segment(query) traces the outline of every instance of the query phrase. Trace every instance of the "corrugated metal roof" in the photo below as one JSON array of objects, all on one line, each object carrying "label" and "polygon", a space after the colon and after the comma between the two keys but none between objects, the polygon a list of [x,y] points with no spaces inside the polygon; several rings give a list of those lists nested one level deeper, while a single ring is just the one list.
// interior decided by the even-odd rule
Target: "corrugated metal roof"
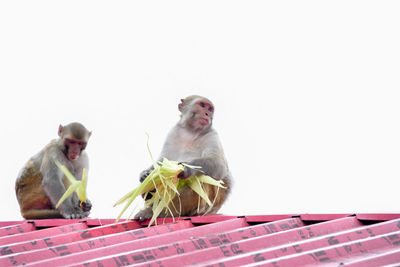
[{"label": "corrugated metal roof", "polygon": [[212,215],[208,216],[181,218],[173,222],[170,218],[158,220],[158,226],[147,227],[146,222],[126,221],[115,223],[113,219],[68,220],[62,219],[0,222],[0,266],[26,265],[31,266],[123,266],[131,265],[140,266],[185,266],[189,265],[208,266],[300,266],[313,265],[336,266],[340,265],[351,266],[381,266],[385,265],[398,266],[400,262],[400,214],[308,214],[292,215],[234,216]]}]

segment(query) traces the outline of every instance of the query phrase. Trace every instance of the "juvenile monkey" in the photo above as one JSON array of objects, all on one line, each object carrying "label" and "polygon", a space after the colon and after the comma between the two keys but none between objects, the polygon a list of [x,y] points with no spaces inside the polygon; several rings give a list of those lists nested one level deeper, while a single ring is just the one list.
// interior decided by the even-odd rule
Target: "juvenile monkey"
[{"label": "juvenile monkey", "polygon": [[[188,187],[185,187],[180,190],[180,195],[175,197],[173,201],[174,206],[169,206],[174,216],[188,216],[201,215],[207,212],[211,213],[215,213],[219,210],[226,199],[230,191],[232,178],[227,163],[217,132],[212,127],[212,123],[214,112],[214,106],[211,101],[204,97],[193,95],[181,100],[178,108],[181,113],[181,117],[179,121],[172,129],[169,133],[164,144],[159,160],[165,158],[195,166],[200,166],[200,169],[194,169],[185,167],[183,171],[179,174],[179,178],[185,179],[200,172],[218,180],[222,180],[226,189],[216,187],[208,184],[204,184],[204,188],[211,202],[215,201],[213,207],[209,212],[209,206],[203,199],[199,200],[198,194]],[[146,219],[152,217],[152,211],[150,207],[136,213],[135,219]],[[153,169],[153,166],[141,172],[140,178],[141,183],[146,178]],[[159,216],[168,216],[171,214],[162,214]]]},{"label": "juvenile monkey", "polygon": [[88,199],[85,203],[80,203],[76,193],[69,197],[55,210],[56,204],[69,186],[69,182],[60,169],[55,164],[55,159],[65,166],[79,181],[82,177],[83,168],[88,169],[89,160],[85,150],[88,140],[91,134],[81,123],[72,123],[65,126],[60,125],[58,131],[58,139],[53,140],[38,153],[29,159],[18,175],[15,187],[17,199],[19,203],[22,216],[27,219],[63,218],[74,219],[87,217],[91,208],[91,203]]}]

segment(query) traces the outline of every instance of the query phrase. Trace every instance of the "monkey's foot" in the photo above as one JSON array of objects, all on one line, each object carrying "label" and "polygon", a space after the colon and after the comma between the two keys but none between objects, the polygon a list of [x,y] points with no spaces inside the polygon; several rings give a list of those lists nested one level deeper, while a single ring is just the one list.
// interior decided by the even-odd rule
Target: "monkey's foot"
[{"label": "monkey's foot", "polygon": [[66,214],[62,216],[66,219],[81,219],[87,217],[88,213],[87,215],[82,213],[83,214]]},{"label": "monkey's foot", "polygon": [[146,208],[144,209],[139,211],[134,217],[134,219],[138,220],[139,221],[143,221],[147,219],[150,219],[153,215],[152,209],[150,208]]}]

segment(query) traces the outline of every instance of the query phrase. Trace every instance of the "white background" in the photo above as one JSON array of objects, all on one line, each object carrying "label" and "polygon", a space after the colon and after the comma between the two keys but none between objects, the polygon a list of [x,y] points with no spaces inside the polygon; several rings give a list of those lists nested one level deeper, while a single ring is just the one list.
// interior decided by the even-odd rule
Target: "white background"
[{"label": "white background", "polygon": [[146,132],[150,133],[150,146],[155,157],[159,154],[166,134],[179,118],[178,105],[180,99],[192,94],[205,95],[217,105],[213,125],[220,135],[235,182],[233,192],[220,213],[232,215],[250,214],[399,212],[400,140],[400,4],[396,1],[203,1],[0,1],[0,167],[0,220],[22,220],[14,191],[15,178],[25,162],[57,135],[58,124],[80,121],[94,133],[87,148],[91,163],[89,174],[88,195],[93,204],[91,218],[115,218],[121,209],[111,207],[119,198],[138,185],[138,173],[152,164],[146,148]]}]

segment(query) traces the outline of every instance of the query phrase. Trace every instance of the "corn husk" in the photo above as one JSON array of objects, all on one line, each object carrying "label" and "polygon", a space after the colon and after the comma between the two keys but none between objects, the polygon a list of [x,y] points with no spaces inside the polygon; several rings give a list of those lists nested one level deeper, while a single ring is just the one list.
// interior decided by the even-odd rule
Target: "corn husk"
[{"label": "corn husk", "polygon": [[87,197],[86,197],[87,175],[87,169],[85,168],[84,167],[82,175],[82,179],[81,181],[77,180],[74,176],[68,169],[65,165],[62,165],[59,161],[55,160],[55,163],[57,166],[62,171],[69,181],[70,185],[66,191],[57,203],[56,208],[58,208],[61,203],[70,196],[76,191],[79,199],[82,203],[86,201]]},{"label": "corn husk", "polygon": [[[224,188],[223,181],[218,181],[206,175],[195,175],[184,180],[178,178],[179,173],[182,172],[185,166],[192,168],[200,168],[198,167],[176,162],[163,158],[163,162],[157,162],[153,163],[154,169],[142,183],[119,200],[114,206],[127,202],[117,218],[118,221],[137,196],[142,195],[146,198],[147,194],[152,194],[151,198],[145,201],[145,207],[152,207],[153,215],[150,221],[149,225],[156,221],[159,215],[163,212],[169,213],[173,218],[173,213],[171,210],[170,204],[172,204],[172,200],[177,196],[179,197],[179,189],[185,186],[188,186],[207,202],[211,208],[212,204],[202,186],[203,183],[207,183],[219,187]],[[176,206],[171,208],[178,210]]]}]

